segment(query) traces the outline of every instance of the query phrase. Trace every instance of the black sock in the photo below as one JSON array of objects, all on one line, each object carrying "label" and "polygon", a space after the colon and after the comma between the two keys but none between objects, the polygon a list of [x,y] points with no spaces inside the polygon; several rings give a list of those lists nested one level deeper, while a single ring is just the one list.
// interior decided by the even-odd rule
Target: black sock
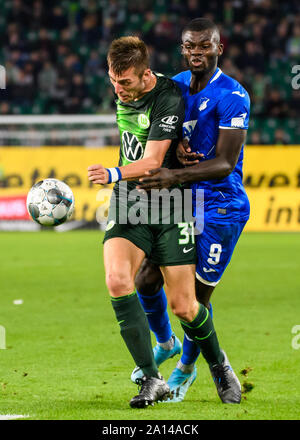
[{"label": "black sock", "polygon": [[150,332],[147,318],[136,293],[135,292],[130,295],[123,296],[117,298],[111,297],[112,304],[120,329],[121,334],[137,366],[141,368],[146,376],[153,377],[157,377],[158,373],[158,369],[155,362],[152,348]]},{"label": "black sock", "polygon": [[180,321],[183,329],[189,338],[190,338],[200,346],[202,354],[210,366],[216,364],[220,364],[224,358],[223,354],[220,349],[218,340],[211,317],[207,308],[201,304],[199,304],[199,311],[197,315],[192,322]]}]

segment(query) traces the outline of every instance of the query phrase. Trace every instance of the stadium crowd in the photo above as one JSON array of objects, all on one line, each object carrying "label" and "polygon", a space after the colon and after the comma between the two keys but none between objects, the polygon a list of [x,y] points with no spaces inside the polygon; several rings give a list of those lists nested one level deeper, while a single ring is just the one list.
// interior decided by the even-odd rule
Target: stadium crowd
[{"label": "stadium crowd", "polygon": [[222,70],[235,78],[245,86],[251,97],[251,123],[247,140],[247,144],[278,144],[299,143],[299,123],[300,91],[292,87],[292,66],[299,64],[300,48],[300,3],[296,0],[281,1],[277,0],[212,0],[208,2],[199,0],[144,0],[140,2],[133,0],[0,0],[1,9],[0,26],[0,63],[6,67],[7,86],[5,90],[1,90],[0,114],[78,114],[111,113],[114,108],[114,96],[106,74],[106,54],[108,46],[112,39],[124,35],[137,34],[147,43],[151,56],[153,70],[172,75],[185,69],[180,52],[180,33],[184,25],[193,18],[203,16],[210,18],[218,24],[225,50],[219,62]]}]

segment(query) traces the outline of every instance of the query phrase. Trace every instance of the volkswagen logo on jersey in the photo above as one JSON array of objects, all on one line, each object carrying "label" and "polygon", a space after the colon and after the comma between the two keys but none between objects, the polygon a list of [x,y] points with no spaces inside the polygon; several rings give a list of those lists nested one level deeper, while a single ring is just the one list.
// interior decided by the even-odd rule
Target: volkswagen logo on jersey
[{"label": "volkswagen logo on jersey", "polygon": [[141,143],[136,136],[131,133],[127,131],[124,131],[122,135],[122,141],[123,151],[125,156],[128,161],[133,162],[138,160],[142,158],[143,156],[143,148]]}]

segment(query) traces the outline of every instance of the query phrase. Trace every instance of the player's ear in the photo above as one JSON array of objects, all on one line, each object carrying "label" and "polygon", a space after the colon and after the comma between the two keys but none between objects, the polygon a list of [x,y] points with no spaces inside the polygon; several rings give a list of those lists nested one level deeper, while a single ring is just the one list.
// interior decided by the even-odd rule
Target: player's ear
[{"label": "player's ear", "polygon": [[218,56],[221,56],[223,54],[224,46],[224,45],[220,43],[218,46]]},{"label": "player's ear", "polygon": [[148,80],[150,78],[151,74],[151,70],[150,68],[146,68],[141,77],[144,80]]}]

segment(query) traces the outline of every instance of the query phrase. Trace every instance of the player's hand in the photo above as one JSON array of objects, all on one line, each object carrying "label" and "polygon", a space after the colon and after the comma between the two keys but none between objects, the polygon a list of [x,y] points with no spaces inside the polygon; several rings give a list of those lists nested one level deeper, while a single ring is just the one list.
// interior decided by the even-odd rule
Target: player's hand
[{"label": "player's hand", "polygon": [[97,184],[107,184],[109,179],[109,175],[107,170],[100,164],[95,164],[97,165],[92,165],[88,167],[88,179],[94,183]]},{"label": "player's hand", "polygon": [[197,165],[204,156],[204,154],[191,152],[191,149],[188,143],[187,139],[183,139],[183,140],[179,142],[176,152],[177,158],[180,163],[185,166]]},{"label": "player's hand", "polygon": [[137,189],[144,190],[156,189],[167,188],[177,183],[176,178],[174,171],[166,168],[156,168],[158,169],[153,169],[145,173],[147,177],[143,177],[139,179],[140,184],[137,187]]}]

